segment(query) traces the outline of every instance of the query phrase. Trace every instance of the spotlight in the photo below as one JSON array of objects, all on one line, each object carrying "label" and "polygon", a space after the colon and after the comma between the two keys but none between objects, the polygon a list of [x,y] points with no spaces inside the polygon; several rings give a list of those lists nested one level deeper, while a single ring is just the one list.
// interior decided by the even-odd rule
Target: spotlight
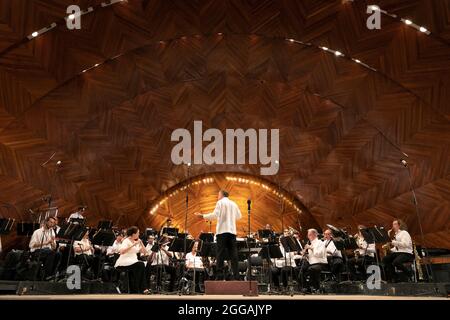
[{"label": "spotlight", "polygon": [[326,47],[322,47],[323,50],[327,51],[329,49]]},{"label": "spotlight", "polygon": [[335,51],[335,55],[337,56],[341,56],[343,54],[339,51]]},{"label": "spotlight", "polygon": [[360,63],[362,62],[358,59],[354,59],[355,62]]},{"label": "spotlight", "polygon": [[37,37],[38,36],[38,32],[36,31],[31,34],[33,38],[34,37]]},{"label": "spotlight", "polygon": [[421,27],[419,28],[420,32],[426,33],[428,31],[425,27]]},{"label": "spotlight", "polygon": [[98,67],[100,65],[98,63],[94,65],[94,67]]},{"label": "spotlight", "polygon": [[408,25],[411,25],[412,23],[412,21],[407,19],[403,21],[405,22],[404,23]]},{"label": "spotlight", "polygon": [[288,41],[292,43],[293,41],[294,43],[294,39],[290,38],[292,39],[288,39]]}]

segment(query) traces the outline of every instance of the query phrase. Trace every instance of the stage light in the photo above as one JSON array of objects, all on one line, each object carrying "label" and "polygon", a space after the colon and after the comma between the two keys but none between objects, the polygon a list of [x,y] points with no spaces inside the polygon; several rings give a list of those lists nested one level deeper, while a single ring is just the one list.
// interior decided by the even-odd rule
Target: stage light
[{"label": "stage light", "polygon": [[421,32],[426,33],[428,30],[424,27],[420,27],[419,30]]},{"label": "stage light", "polygon": [[324,50],[327,51],[329,49],[326,47],[320,47]]},{"label": "stage light", "polygon": [[292,43],[293,41],[294,43],[294,39],[290,38],[292,39],[288,39],[288,41]]},{"label": "stage light", "polygon": [[403,21],[405,22],[404,23],[408,25],[411,25],[412,23],[412,21],[407,19]]},{"label": "stage light", "polygon": [[94,67],[98,67],[100,65],[98,63],[94,65]]},{"label": "stage light", "polygon": [[335,51],[334,55],[335,54],[336,56],[340,56],[343,54],[339,51]]},{"label": "stage light", "polygon": [[40,34],[36,31],[31,34],[33,36],[31,37],[36,37]]},{"label": "stage light", "polygon": [[358,59],[354,59],[355,62],[360,63],[362,62]]}]

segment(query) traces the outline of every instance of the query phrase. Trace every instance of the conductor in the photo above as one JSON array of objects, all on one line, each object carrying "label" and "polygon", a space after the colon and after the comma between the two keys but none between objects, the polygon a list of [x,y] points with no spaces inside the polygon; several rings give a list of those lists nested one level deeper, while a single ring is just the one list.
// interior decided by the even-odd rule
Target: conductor
[{"label": "conductor", "polygon": [[217,219],[216,233],[217,247],[217,280],[224,280],[224,262],[225,252],[228,251],[230,257],[233,276],[235,280],[239,280],[238,265],[238,254],[236,240],[236,220],[240,219],[242,215],[239,208],[235,202],[229,199],[229,193],[221,189],[218,194],[218,200],[215,208],[212,213],[206,214],[196,213],[196,215],[208,220]]}]

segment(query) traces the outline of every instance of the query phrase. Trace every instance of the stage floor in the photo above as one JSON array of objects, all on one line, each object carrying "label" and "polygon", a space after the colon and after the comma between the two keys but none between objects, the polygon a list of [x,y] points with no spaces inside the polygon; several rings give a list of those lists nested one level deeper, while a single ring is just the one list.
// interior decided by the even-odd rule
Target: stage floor
[{"label": "stage floor", "polygon": [[26,295],[22,296],[16,295],[0,295],[0,300],[85,300],[352,300],[356,301],[375,300],[446,300],[450,301],[450,299],[445,297],[421,297],[399,296],[386,296],[364,295],[285,295],[260,295],[256,297],[249,297],[238,295],[200,295],[190,296],[168,295],[153,295],[113,294],[85,294],[81,295]]}]

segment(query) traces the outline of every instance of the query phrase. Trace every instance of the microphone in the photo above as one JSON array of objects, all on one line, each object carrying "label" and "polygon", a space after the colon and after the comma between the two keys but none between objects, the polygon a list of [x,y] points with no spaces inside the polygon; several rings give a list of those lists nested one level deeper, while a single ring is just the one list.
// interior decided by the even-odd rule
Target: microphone
[{"label": "microphone", "polygon": [[406,160],[402,159],[400,159],[400,163],[405,167],[408,167],[408,164]]},{"label": "microphone", "polygon": [[249,199],[247,200],[248,210],[251,210],[251,200]]}]

